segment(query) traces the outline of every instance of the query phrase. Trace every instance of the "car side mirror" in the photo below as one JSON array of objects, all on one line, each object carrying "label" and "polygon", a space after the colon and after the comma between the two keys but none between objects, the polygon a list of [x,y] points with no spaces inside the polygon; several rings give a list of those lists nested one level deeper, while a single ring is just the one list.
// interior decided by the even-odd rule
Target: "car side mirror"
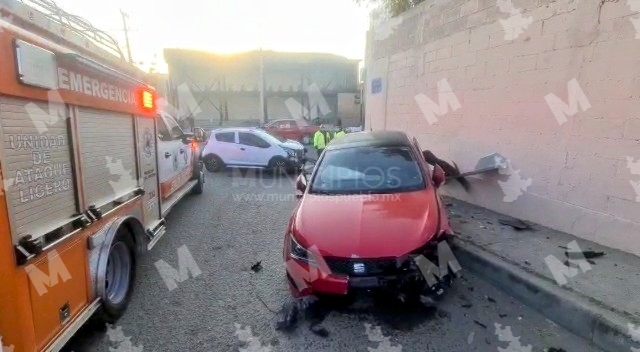
[{"label": "car side mirror", "polygon": [[194,137],[196,141],[200,143],[205,141],[206,139],[206,134],[203,128],[194,128]]},{"label": "car side mirror", "polygon": [[191,133],[184,133],[181,139],[183,144],[191,144],[194,140],[195,138],[193,134]]},{"label": "car side mirror", "polygon": [[444,170],[438,165],[436,164],[434,168],[432,176],[432,180],[434,184],[435,187],[438,188],[445,182],[446,178]]},{"label": "car side mirror", "polygon": [[296,182],[296,190],[300,192],[300,193],[295,195],[299,199],[300,199],[306,190],[307,186],[307,182],[306,178],[304,174],[300,174],[297,179]]}]

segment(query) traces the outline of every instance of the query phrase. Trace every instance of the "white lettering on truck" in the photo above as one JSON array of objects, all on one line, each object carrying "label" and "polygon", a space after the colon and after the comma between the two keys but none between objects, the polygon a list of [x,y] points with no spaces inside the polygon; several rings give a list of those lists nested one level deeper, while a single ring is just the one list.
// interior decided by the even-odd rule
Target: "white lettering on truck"
[{"label": "white lettering on truck", "polygon": [[136,101],[135,94],[133,91],[116,86],[63,68],[58,68],[58,84],[61,89],[73,91],[96,97],[107,100],[128,104],[135,105]]}]

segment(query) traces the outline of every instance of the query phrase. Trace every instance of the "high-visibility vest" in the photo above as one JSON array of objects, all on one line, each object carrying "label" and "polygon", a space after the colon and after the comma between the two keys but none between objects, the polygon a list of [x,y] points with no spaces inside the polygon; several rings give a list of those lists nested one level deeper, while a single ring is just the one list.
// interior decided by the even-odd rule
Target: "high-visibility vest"
[{"label": "high-visibility vest", "polygon": [[341,130],[337,132],[336,133],[334,137],[334,139],[336,139],[345,135],[346,133],[343,131],[345,130]]},{"label": "high-visibility vest", "polygon": [[322,131],[318,130],[314,135],[313,146],[317,149],[324,149],[326,145],[326,142],[324,133]]}]

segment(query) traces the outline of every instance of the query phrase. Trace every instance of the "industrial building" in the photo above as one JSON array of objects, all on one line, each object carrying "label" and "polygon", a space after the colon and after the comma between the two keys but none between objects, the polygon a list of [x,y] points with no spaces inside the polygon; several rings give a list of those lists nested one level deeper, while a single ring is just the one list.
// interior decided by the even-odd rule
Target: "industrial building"
[{"label": "industrial building", "polygon": [[217,54],[199,51],[178,49],[165,49],[164,56],[169,68],[169,97],[177,95],[178,87],[186,87],[197,103],[197,107],[193,113],[194,125],[208,129],[223,125],[228,126],[254,125],[268,120],[286,118],[299,117],[311,120],[318,118],[328,121],[339,118],[345,126],[361,126],[361,112],[358,70],[359,60],[353,60],[330,54],[308,53],[289,53],[269,51],[254,51],[236,54]]}]

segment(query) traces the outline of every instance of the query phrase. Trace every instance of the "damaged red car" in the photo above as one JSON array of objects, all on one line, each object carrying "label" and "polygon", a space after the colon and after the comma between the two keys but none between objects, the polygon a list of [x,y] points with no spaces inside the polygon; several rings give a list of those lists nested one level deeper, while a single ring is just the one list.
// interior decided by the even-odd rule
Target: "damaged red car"
[{"label": "damaged red car", "polygon": [[427,288],[426,281],[414,258],[421,255],[438,264],[436,248],[451,232],[445,209],[436,189],[445,181],[445,174],[438,165],[432,171],[423,158],[418,142],[402,132],[390,131],[353,133],[332,141],[317,162],[310,176],[300,175],[296,182],[300,200],[290,220],[284,242],[284,257],[288,281],[293,297],[324,294],[344,295],[361,290],[388,288],[396,290],[411,289],[418,292]]}]

